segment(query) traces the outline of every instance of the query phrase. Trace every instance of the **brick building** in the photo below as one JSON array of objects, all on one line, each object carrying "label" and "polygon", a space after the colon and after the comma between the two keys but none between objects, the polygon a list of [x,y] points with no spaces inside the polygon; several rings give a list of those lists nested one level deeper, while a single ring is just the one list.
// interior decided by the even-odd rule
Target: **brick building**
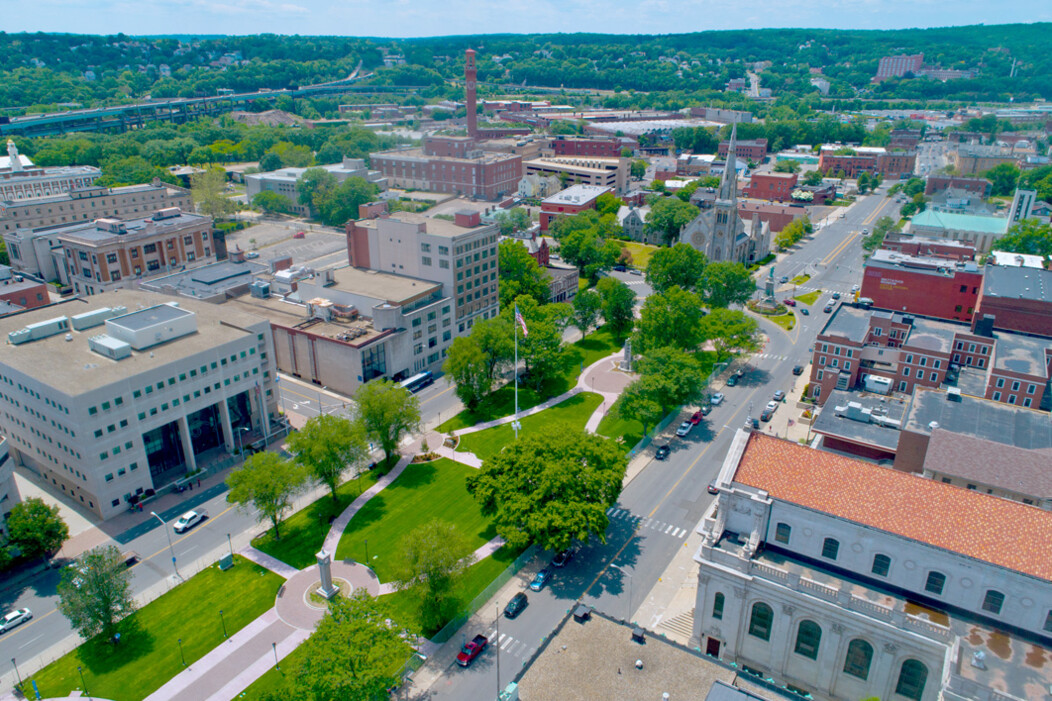
[{"label": "brick building", "polygon": [[541,233],[545,233],[549,231],[552,221],[559,216],[571,216],[585,210],[596,208],[596,200],[604,193],[613,192],[611,188],[597,185],[587,185],[577,184],[542,200],[539,220]]},{"label": "brick building", "polygon": [[890,133],[889,149],[900,149],[910,151],[915,150],[921,140],[922,136],[921,130],[905,129],[893,129]]},{"label": "brick building", "polygon": [[959,262],[946,259],[881,249],[874,252],[864,263],[861,297],[872,299],[875,308],[970,323],[978,305],[979,293],[983,283],[983,271],[973,261]]},{"label": "brick building", "polygon": [[753,173],[749,183],[743,190],[743,194],[747,197],[783,202],[791,199],[791,195],[797,184],[798,178],[797,173],[773,173]]},{"label": "brick building", "polygon": [[956,261],[969,261],[974,260],[976,251],[974,246],[957,241],[950,240],[929,238],[902,233],[890,232],[885,238],[881,248],[907,255],[940,258]]},{"label": "brick building", "polygon": [[[736,140],[736,156],[757,163],[761,163],[766,159],[768,151],[768,143],[767,139],[762,137],[754,140]],[[718,155],[722,158],[726,158],[728,154],[730,146],[730,140],[720,142],[718,149]]]},{"label": "brick building", "polygon": [[977,319],[987,315],[994,316],[994,328],[1048,337],[1052,337],[1052,271],[1042,269],[1010,267],[995,265],[987,265],[977,307]]},{"label": "brick building", "polygon": [[943,176],[931,175],[926,179],[925,194],[930,196],[944,190],[951,189],[973,193],[985,199],[990,196],[992,189],[992,183],[984,178],[972,178],[953,176]]},{"label": "brick building", "polygon": [[915,75],[923,68],[924,53],[913,55],[899,55],[882,57],[879,62],[877,72],[872,82],[880,82],[888,78],[904,76],[908,73]]},{"label": "brick building", "polygon": [[22,309],[34,309],[51,303],[47,285],[38,281],[24,279],[20,276],[14,276],[10,274],[10,269],[6,269],[8,277],[0,281],[0,302],[15,306]]},{"label": "brick building", "polygon": [[621,154],[621,143],[616,139],[584,138],[557,136],[550,141],[550,146],[555,156],[581,156],[611,158],[619,158]]},{"label": "brick building", "polygon": [[854,178],[863,172],[871,174],[879,173],[886,178],[896,178],[907,177],[915,172],[916,152],[887,151],[881,147],[845,147],[833,144],[828,144],[820,147],[819,170],[835,174],[843,171],[848,178]]},{"label": "brick building", "polygon": [[[413,188],[492,200],[516,191],[522,172],[522,157],[514,154],[473,150],[474,141],[447,138],[437,139],[427,139],[424,148],[412,148],[373,153],[370,157],[372,167],[381,173],[390,186]],[[462,156],[442,154],[463,152]]]},{"label": "brick building", "polygon": [[780,232],[783,228],[794,220],[802,218],[807,215],[807,211],[804,207],[792,205],[756,202],[752,201],[739,201],[737,205],[739,216],[747,222],[757,218],[768,225],[772,233]]}]

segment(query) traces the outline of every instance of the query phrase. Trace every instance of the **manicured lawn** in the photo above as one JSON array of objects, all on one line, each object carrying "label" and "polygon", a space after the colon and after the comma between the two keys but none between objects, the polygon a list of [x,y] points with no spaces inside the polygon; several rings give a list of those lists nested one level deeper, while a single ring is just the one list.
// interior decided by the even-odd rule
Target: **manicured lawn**
[{"label": "manicured lawn", "polygon": [[654,252],[661,248],[658,246],[629,241],[622,241],[621,243],[624,248],[628,249],[632,256],[632,265],[641,270],[645,271]]},{"label": "manicured lawn", "polygon": [[[592,332],[584,339],[568,346],[562,374],[547,383],[538,391],[520,384],[519,393],[519,410],[528,409],[554,396],[564,393],[574,386],[583,368],[618,351],[624,345],[615,339],[610,332],[602,328]],[[514,385],[508,384],[489,395],[474,412],[465,410],[440,425],[437,430],[441,432],[447,432],[469,427],[487,421],[511,415],[514,411]]]},{"label": "manicured lawn", "polygon": [[809,305],[813,305],[822,293],[822,290],[816,290],[796,296],[795,299],[799,302]]},{"label": "manicured lawn", "polygon": [[97,638],[88,641],[26,680],[25,691],[28,699],[34,695],[28,679],[35,680],[42,697],[64,697],[82,686],[77,667],[82,666],[85,684],[92,697],[137,701],[150,695],[183,669],[177,640],[182,639],[182,652],[188,665],[192,664],[225,640],[218,611],[222,610],[227,634],[232,635],[274,606],[276,592],[283,581],[281,577],[235,555],[235,566],[224,573],[215,566],[206,569],[130,616],[121,625],[121,642],[116,646]]},{"label": "manicured lawn", "polygon": [[477,504],[466,490],[466,479],[475,469],[443,458],[427,463],[412,464],[391,484],[367,502],[348,524],[337,548],[336,559],[353,559],[367,564],[375,571],[381,582],[393,581],[394,555],[403,536],[423,524],[435,519],[455,524],[466,541],[467,555],[497,535],[488,518],[483,517]]},{"label": "manicured lawn", "polygon": [[[583,392],[539,413],[521,419],[520,435],[542,434],[555,427],[565,427],[575,430],[583,430],[588,419],[599,406],[603,400],[602,396],[594,393]],[[510,422],[463,436],[457,449],[472,453],[484,460],[496,454],[506,445],[516,440]]]},{"label": "manicured lawn", "polygon": [[343,483],[337,489],[338,503],[328,493],[307,507],[297,512],[281,524],[281,540],[275,540],[271,529],[251,541],[254,547],[300,570],[316,563],[316,554],[320,549],[330,528],[330,518],[334,518],[344,511],[351,502],[376,482],[379,476],[378,471],[370,470],[355,479]]},{"label": "manicured lawn", "polygon": [[795,324],[796,316],[791,313],[772,316],[765,316],[765,318],[787,330],[791,330]]},{"label": "manicured lawn", "polygon": [[640,421],[622,419],[617,414],[615,409],[608,413],[600,422],[596,433],[614,439],[623,438],[623,444],[626,452],[630,450],[643,438],[643,427]]},{"label": "manicured lawn", "polygon": [[801,285],[807,282],[811,277],[810,275],[805,273],[797,276],[791,279],[791,282],[796,285]]},{"label": "manicured lawn", "polygon": [[578,282],[578,292],[588,289],[590,285],[590,280],[586,277],[579,277]]}]

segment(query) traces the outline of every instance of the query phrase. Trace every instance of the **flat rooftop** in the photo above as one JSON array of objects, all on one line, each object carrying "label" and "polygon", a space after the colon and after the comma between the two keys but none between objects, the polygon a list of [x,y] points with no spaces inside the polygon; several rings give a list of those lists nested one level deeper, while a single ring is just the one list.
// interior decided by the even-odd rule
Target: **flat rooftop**
[{"label": "flat rooftop", "polygon": [[904,429],[930,435],[935,428],[942,428],[955,433],[961,433],[1007,445],[1030,449],[1052,449],[1052,422],[1048,413],[962,394],[958,401],[949,399],[946,392],[918,386],[914,391],[907,414]]},{"label": "flat rooftop", "polygon": [[356,226],[380,230],[386,226],[385,222],[399,222],[409,224],[424,224],[426,234],[453,238],[467,234],[473,234],[490,228],[496,234],[496,225],[484,224],[473,227],[465,227],[445,219],[437,219],[422,213],[396,212],[386,218],[360,220],[356,222]]},{"label": "flat rooftop", "polygon": [[569,205],[586,204],[593,201],[603,194],[609,192],[613,192],[611,188],[603,186],[580,184],[575,184],[553,195],[542,200],[542,204],[565,205]]},{"label": "flat rooftop", "polygon": [[394,159],[409,158],[421,160],[466,163],[494,163],[512,159],[521,159],[520,155],[503,152],[491,151],[477,151],[478,156],[470,158],[461,158],[450,156],[428,155],[421,147],[398,149],[370,154],[370,159],[382,158],[389,158]]},{"label": "flat rooftop", "polygon": [[202,225],[211,219],[205,216],[180,211],[179,214],[155,220],[151,217],[117,220],[124,225],[124,231],[119,233],[110,230],[96,220],[66,225],[60,225],[36,229],[33,231],[44,231],[68,241],[88,245],[102,245],[124,239],[138,238],[147,236],[169,234],[187,227]]},{"label": "flat rooftop", "polygon": [[1052,301],[1052,271],[1037,268],[1023,267],[1011,267],[999,265],[986,266],[983,289],[983,296],[1028,300],[1046,302]]},{"label": "flat rooftop", "polygon": [[[671,699],[702,699],[717,681],[734,686],[740,674],[701,654],[670,642],[648,631],[643,645],[631,639],[633,627],[593,612],[585,622],[578,622],[569,614],[524,669],[517,686],[522,701],[573,701],[659,699],[667,692]],[[781,699],[786,697],[773,690],[758,698]],[[757,692],[748,675],[741,675],[750,691]],[[636,660],[642,660],[642,670],[635,667]]]},{"label": "flat rooftop", "polygon": [[198,331],[140,351],[133,351],[130,356],[117,362],[89,350],[88,339],[106,332],[103,325],[81,331],[69,330],[72,341],[66,341],[63,333],[17,345],[6,343],[0,346],[0,363],[67,394],[72,397],[130,378],[230,342],[255,335],[239,328],[256,324],[264,319],[259,315],[245,313],[233,308],[138,290],[119,289],[91,296],[86,299],[74,299],[0,319],[0,333],[3,337],[28,325],[62,316],[70,317],[107,307],[124,306],[132,316],[131,323],[137,323],[133,312],[174,301],[180,305],[180,309],[195,313]]},{"label": "flat rooftop", "polygon": [[960,331],[966,331],[968,327],[920,317],[913,317],[912,326],[905,342],[901,345],[905,348],[918,349],[935,352],[948,353],[952,350],[955,334]]},{"label": "flat rooftop", "polygon": [[236,310],[240,313],[253,314],[266,319],[275,326],[302,330],[359,347],[372,341],[384,334],[374,327],[370,319],[360,316],[354,321],[340,319],[335,317],[330,321],[309,318],[306,304],[285,300],[280,297],[257,298],[248,296],[242,296],[225,301],[220,307]]},{"label": "flat rooftop", "polygon": [[868,335],[870,326],[869,320],[872,315],[881,313],[866,310],[845,304],[839,304],[818,336],[839,336],[858,343],[863,343]]},{"label": "flat rooftop", "polygon": [[919,255],[914,255],[887,249],[878,249],[865,261],[864,266],[868,267],[895,270],[909,270],[909,272],[942,276],[952,276],[958,272],[981,274],[981,269],[972,261],[959,262],[943,257]]},{"label": "flat rooftop", "polygon": [[[401,306],[441,290],[442,284],[420,279],[372,270],[362,269],[348,266],[332,270],[334,283],[333,287],[348,292],[381,300],[395,306]],[[315,282],[319,282],[315,277]]]},{"label": "flat rooftop", "polygon": [[1047,339],[1041,339],[1017,334],[1001,332],[995,334],[996,343],[992,365],[995,369],[1004,370],[1041,377],[1048,377],[1048,355],[1052,350]]},{"label": "flat rooftop", "polygon": [[[860,445],[874,446],[891,453],[896,453],[901,432],[901,426],[909,404],[905,401],[875,394],[836,390],[829,395],[812,426],[812,432],[836,438]],[[869,414],[862,413],[857,415],[848,408],[852,401],[869,410]],[[880,417],[899,422],[898,426],[892,423],[879,423],[872,420],[872,416]]]},{"label": "flat rooftop", "polygon": [[238,286],[250,284],[255,276],[269,274],[269,269],[267,265],[251,261],[235,262],[227,260],[199,267],[144,281],[142,287],[149,290],[195,297],[208,297],[216,295]]}]

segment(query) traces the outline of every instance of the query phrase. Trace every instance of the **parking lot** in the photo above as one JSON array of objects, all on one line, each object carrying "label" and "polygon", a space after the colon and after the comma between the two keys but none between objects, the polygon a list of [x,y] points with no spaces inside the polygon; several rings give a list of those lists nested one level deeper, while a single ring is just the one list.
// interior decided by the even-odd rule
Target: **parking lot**
[{"label": "parking lot", "polygon": [[[343,230],[331,227],[326,227],[299,220],[264,220],[248,229],[227,233],[227,249],[232,252],[237,246],[246,251],[255,251],[259,253],[259,261],[264,262],[273,258],[291,255],[295,265],[306,264],[318,268],[320,264],[329,265],[341,262],[346,264],[346,239]],[[294,236],[302,230],[304,237],[298,239]]]}]

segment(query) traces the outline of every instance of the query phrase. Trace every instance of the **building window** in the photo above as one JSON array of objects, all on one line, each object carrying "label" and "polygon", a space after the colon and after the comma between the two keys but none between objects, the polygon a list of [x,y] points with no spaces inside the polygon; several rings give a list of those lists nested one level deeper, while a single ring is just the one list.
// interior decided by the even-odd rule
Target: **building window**
[{"label": "building window", "polygon": [[770,606],[762,602],[758,602],[753,605],[750,619],[749,630],[749,634],[769,642],[773,621],[773,611]]},{"label": "building window", "polygon": [[887,577],[890,567],[891,559],[887,556],[882,554],[878,554],[874,556],[871,572],[882,577]]},{"label": "building window", "polygon": [[867,679],[873,656],[873,647],[867,642],[861,639],[854,639],[849,644],[843,670],[845,673],[863,680]]},{"label": "building window", "polygon": [[837,558],[839,547],[839,543],[836,539],[830,538],[825,538],[823,542],[822,552],[822,556],[827,559],[836,560]]},{"label": "building window", "polygon": [[1043,627],[1043,631],[1052,633],[1052,609],[1047,613],[1045,622]]},{"label": "building window", "polygon": [[944,574],[934,571],[930,571],[928,574],[925,586],[925,591],[938,595],[942,594],[944,589],[946,578]]},{"label": "building window", "polygon": [[809,658],[815,660],[817,657],[821,636],[821,629],[815,622],[808,620],[804,620],[799,625],[794,651],[798,654]]},{"label": "building window", "polygon": [[903,662],[897,682],[895,693],[914,701],[921,701],[927,676],[927,667],[919,661],[912,659]]},{"label": "building window", "polygon": [[791,533],[791,526],[785,523],[778,523],[776,526],[775,541],[784,544],[789,544]]},{"label": "building window", "polygon": [[725,600],[724,593],[717,592],[714,597],[712,616],[715,619],[722,620]]},{"label": "building window", "polygon": [[1005,599],[1004,594],[995,590],[988,590],[985,595],[982,607],[983,610],[994,614],[1000,614]]},{"label": "building window", "polygon": [[999,392],[994,392],[993,396],[993,400],[996,401],[1001,401],[1001,393]]},{"label": "building window", "polygon": [[1027,394],[1034,394],[1036,390],[1036,385],[1032,384],[1028,384]]}]

